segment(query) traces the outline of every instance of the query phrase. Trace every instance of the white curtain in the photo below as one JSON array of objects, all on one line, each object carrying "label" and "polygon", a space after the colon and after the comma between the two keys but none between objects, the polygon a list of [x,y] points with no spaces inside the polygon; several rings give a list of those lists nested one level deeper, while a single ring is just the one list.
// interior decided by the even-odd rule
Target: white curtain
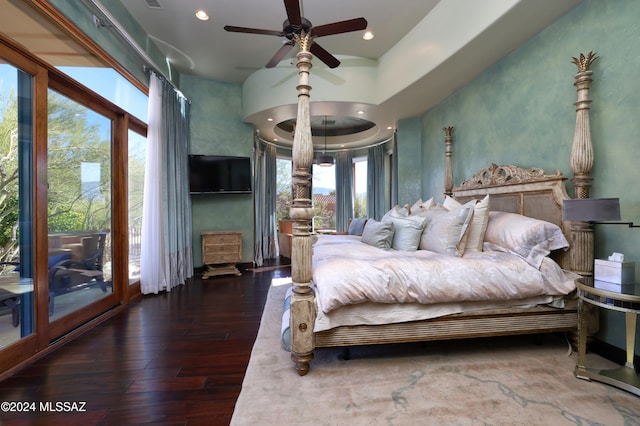
[{"label": "white curtain", "polygon": [[188,190],[189,105],[187,100],[167,82],[152,73],[150,81],[147,147],[142,228],[141,261],[141,290],[143,294],[156,293],[163,290],[170,291],[173,287],[185,283],[187,279],[193,275],[191,208]]}]

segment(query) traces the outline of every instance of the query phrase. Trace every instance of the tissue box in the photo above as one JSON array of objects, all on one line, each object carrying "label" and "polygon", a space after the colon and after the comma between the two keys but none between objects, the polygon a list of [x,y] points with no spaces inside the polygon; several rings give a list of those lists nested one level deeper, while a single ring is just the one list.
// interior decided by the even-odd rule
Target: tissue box
[{"label": "tissue box", "polygon": [[599,259],[595,259],[594,272],[594,279],[597,280],[621,284],[635,283],[635,262],[616,262]]}]

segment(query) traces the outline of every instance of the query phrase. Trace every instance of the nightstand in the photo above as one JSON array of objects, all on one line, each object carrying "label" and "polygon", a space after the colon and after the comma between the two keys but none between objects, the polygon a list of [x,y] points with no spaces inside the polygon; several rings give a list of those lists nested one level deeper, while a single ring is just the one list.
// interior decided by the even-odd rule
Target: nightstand
[{"label": "nightstand", "polygon": [[242,275],[236,267],[236,263],[242,262],[242,233],[238,231],[206,231],[201,233],[202,241],[202,260],[207,269],[202,275],[202,279],[207,279],[213,276],[232,274],[237,276]]},{"label": "nightstand", "polygon": [[[640,396],[640,379],[635,370],[634,359],[636,328],[637,316],[640,312],[640,283],[621,285],[617,285],[618,291],[615,286],[611,287],[609,283],[596,281],[591,278],[580,278],[575,281],[579,298],[579,344],[578,359],[575,371],[576,377],[583,379],[600,381]],[[624,366],[609,370],[600,370],[590,369],[585,366],[586,350],[586,303],[605,309],[625,312],[626,334],[626,362]]]}]

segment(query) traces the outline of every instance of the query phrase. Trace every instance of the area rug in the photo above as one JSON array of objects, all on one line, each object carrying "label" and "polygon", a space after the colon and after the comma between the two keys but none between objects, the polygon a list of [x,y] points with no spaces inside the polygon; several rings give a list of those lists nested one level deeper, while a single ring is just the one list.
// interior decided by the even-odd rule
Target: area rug
[{"label": "area rug", "polygon": [[[537,425],[640,425],[640,397],[604,384],[577,379],[573,374],[576,357],[562,336],[548,336],[540,343],[527,336],[505,337],[352,348],[350,360],[344,360],[341,349],[327,348],[317,349],[308,376],[298,377],[289,354],[280,343],[280,330],[284,296],[288,285],[272,285],[267,301],[240,395],[237,401],[231,424],[238,425]],[[588,366],[606,368],[614,365],[599,357],[589,354]]]}]

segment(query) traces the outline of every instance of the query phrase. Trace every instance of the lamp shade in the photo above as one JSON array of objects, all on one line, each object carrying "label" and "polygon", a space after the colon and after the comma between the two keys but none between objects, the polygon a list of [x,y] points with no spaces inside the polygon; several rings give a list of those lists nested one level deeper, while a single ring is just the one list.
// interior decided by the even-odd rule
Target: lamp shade
[{"label": "lamp shade", "polygon": [[598,222],[605,221],[618,221],[621,219],[619,198],[605,198],[595,199],[587,198],[585,199],[578,199],[564,200],[563,205],[563,220],[568,221]]},{"label": "lamp shade", "polygon": [[333,165],[334,165],[334,159],[332,156],[326,155],[322,155],[317,158],[317,164],[320,166],[325,167],[329,167]]}]

